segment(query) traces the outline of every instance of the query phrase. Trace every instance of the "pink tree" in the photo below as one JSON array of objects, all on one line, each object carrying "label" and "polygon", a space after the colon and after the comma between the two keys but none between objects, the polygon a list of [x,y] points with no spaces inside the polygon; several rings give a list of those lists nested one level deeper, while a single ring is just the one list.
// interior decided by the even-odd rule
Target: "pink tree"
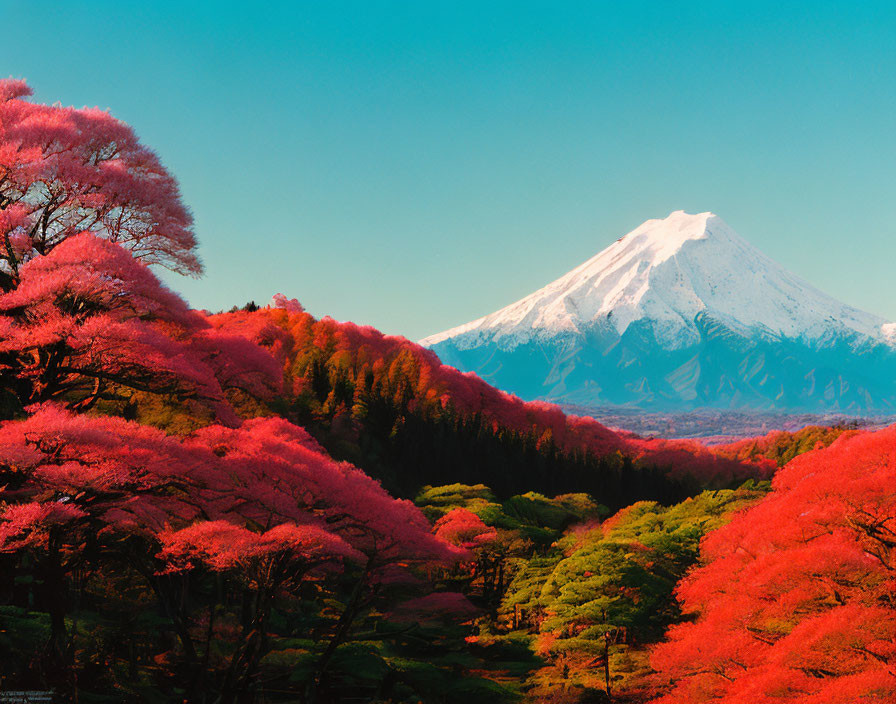
[{"label": "pink tree", "polygon": [[279,387],[281,370],[269,354],[243,337],[226,335],[210,327],[204,316],[189,309],[182,299],[162,285],[149,269],[121,246],[83,232],[58,244],[50,253],[20,265],[17,287],[0,296],[0,368],[21,405],[59,399],[75,410],[87,410],[100,399],[114,397],[117,389],[125,388],[201,399],[215,408],[220,417],[233,422],[233,415],[225,403],[223,386],[240,386],[255,394],[266,394]]},{"label": "pink tree", "polygon": [[[257,674],[259,663],[266,650],[268,622],[274,600],[278,593],[295,591],[308,575],[317,570],[337,568],[343,560],[363,561],[363,556],[337,535],[319,526],[282,523],[260,534],[224,520],[200,523],[175,531],[165,531],[159,535],[163,548],[158,557],[168,562],[170,571],[187,570],[200,563],[216,572],[234,575],[253,596],[250,617],[244,624],[240,641],[230,658],[223,677],[220,701],[225,704],[235,701],[239,694],[248,690]],[[213,627],[214,609],[209,616],[209,628]]]},{"label": "pink tree", "polygon": [[148,263],[157,263],[181,273],[200,274],[191,216],[182,203],[176,181],[151,150],[141,144],[131,128],[100,109],[37,105],[24,99],[32,93],[24,81],[0,80],[0,290],[9,290],[17,284],[21,265],[37,256],[44,255],[73,235],[88,231],[125,247],[137,258]]},{"label": "pink tree", "polygon": [[227,493],[215,498],[223,502],[231,515],[238,515],[247,523],[265,528],[285,519],[304,525],[314,521],[340,537],[363,558],[353,587],[345,598],[343,608],[316,666],[308,696],[312,700],[337,649],[347,638],[357,617],[388,585],[407,581],[413,566],[446,566],[464,557],[466,552],[433,535],[423,514],[410,501],[393,499],[379,483],[348,463],[338,463],[327,457],[306,431],[281,419],[260,418],[247,421],[237,429],[214,426],[199,430],[191,441],[213,449],[222,461],[222,470],[236,480]]},{"label": "pink tree", "polygon": [[44,565],[54,595],[49,604],[53,625],[52,650],[64,651],[67,577],[74,568],[118,559],[141,573],[160,600],[182,644],[184,656],[199,684],[204,674],[191,623],[188,572],[200,568],[225,573],[252,597],[252,616],[247,620],[236,655],[224,675],[231,695],[249,687],[265,649],[265,626],[273,598],[327,565],[338,566],[345,558],[359,565],[343,611],[330,636],[319,666],[321,674],[367,601],[388,583],[403,579],[413,565],[448,564],[462,552],[431,534],[429,524],[413,503],[395,500],[361,470],[328,458],[304,430],[279,419],[261,418],[244,422],[238,429],[211,425],[182,440],[154,429],[115,418],[74,415],[55,405],[45,405],[27,419],[0,424],[0,551],[30,554]]},{"label": "pink tree", "polygon": [[469,550],[473,550],[497,539],[497,531],[492,527],[486,525],[475,513],[460,507],[455,507],[438,519],[433,528],[434,535],[450,543]]},{"label": "pink tree", "polygon": [[243,337],[218,332],[155,278],[145,265],[158,264],[182,273],[200,274],[191,217],[181,202],[176,182],[128,126],[99,109],[78,109],[34,104],[25,99],[31,91],[23,81],[0,80],[0,366],[7,416],[16,410],[10,394],[22,405],[62,399],[70,408],[84,411],[121,388],[196,398],[213,407],[219,418],[236,422],[223,397],[227,388],[241,388],[256,396],[278,388],[282,371],[272,358]]},{"label": "pink tree", "polygon": [[23,421],[3,423],[0,430],[0,552],[29,555],[43,579],[51,630],[47,650],[52,668],[63,668],[67,659],[65,616],[69,609],[69,573],[85,569],[109,551],[118,552],[131,539],[143,543],[168,523],[194,520],[203,509],[189,497],[209,472],[214,455],[195,451],[154,429],[116,419],[72,415],[50,404]]}]

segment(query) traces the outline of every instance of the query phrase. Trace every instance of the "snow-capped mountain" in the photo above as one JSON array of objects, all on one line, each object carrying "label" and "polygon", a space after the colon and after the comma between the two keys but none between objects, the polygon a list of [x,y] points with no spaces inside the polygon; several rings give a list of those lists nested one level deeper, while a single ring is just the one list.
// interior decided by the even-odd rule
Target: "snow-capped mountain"
[{"label": "snow-capped mountain", "polygon": [[664,219],[646,222],[564,276],[523,299],[483,318],[422,340],[448,364],[477,373],[498,386],[527,398],[544,398],[583,405],[632,405],[678,409],[708,407],[827,411],[891,411],[896,405],[896,325],[833,299],[786,270],[738,236],[722,219],[710,212],[693,215],[678,210]]}]

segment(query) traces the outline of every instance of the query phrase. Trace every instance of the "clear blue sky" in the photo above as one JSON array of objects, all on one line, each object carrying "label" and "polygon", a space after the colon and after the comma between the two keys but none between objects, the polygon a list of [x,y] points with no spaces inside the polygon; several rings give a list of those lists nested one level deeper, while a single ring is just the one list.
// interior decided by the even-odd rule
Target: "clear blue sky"
[{"label": "clear blue sky", "polygon": [[106,107],[133,126],[178,177],[194,215],[207,275],[200,281],[166,277],[195,306],[217,310],[282,291],[311,310],[417,338],[494,311],[568,271],[647,218],[664,216],[674,209],[713,210],[766,253],[832,295],[896,321],[896,2],[507,2],[289,2],[31,2],[0,0],[0,74],[27,78],[40,101]]}]

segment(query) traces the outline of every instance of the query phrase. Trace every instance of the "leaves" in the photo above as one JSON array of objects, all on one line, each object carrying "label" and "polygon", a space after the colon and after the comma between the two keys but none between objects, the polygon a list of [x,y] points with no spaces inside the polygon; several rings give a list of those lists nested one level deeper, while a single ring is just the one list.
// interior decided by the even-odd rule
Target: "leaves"
[{"label": "leaves", "polygon": [[672,628],[668,642],[657,648],[652,661],[670,690],[662,702],[740,702],[765,700],[811,702],[886,701],[896,695],[896,680],[890,664],[896,656],[896,604],[893,599],[896,523],[896,429],[842,436],[828,448],[800,455],[777,474],[770,496],[707,537],[702,549],[706,563],[677,588],[683,607],[697,619]]},{"label": "leaves", "polygon": [[192,217],[181,201],[177,183],[151,150],[141,144],[130,127],[98,109],[40,105],[23,99],[32,93],[23,81],[0,80],[0,213],[14,213],[0,218],[0,259],[0,290],[14,286],[20,267],[34,257],[47,254],[69,238],[86,230],[125,247],[135,258],[150,263],[157,263],[179,272],[195,274],[202,272],[192,231]]}]

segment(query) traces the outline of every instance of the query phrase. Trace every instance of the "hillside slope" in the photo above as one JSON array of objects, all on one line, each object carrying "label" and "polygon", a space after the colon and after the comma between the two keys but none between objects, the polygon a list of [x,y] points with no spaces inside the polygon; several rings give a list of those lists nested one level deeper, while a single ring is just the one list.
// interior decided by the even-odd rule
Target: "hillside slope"
[{"label": "hillside slope", "polygon": [[550,403],[526,402],[491,386],[474,374],[460,372],[441,363],[435,354],[404,338],[384,335],[374,329],[324,318],[317,321],[294,301],[276,296],[275,305],[251,311],[235,311],[214,316],[210,320],[221,332],[243,335],[269,349],[284,366],[288,407],[278,410],[309,429],[336,456],[353,462],[381,480],[393,491],[411,496],[423,485],[455,482],[486,483],[502,496],[534,490],[552,495],[569,491],[588,491],[603,503],[619,507],[640,497],[675,501],[705,485],[722,486],[748,478],[767,476],[773,464],[765,460],[754,462],[720,456],[696,441],[646,439],[607,428],[590,417],[569,416]]}]

